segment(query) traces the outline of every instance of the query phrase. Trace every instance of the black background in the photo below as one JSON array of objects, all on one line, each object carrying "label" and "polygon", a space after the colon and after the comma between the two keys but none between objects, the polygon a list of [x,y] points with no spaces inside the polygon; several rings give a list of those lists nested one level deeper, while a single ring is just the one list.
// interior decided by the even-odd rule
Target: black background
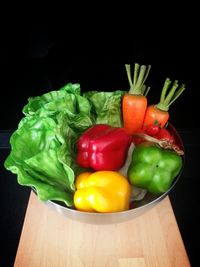
[{"label": "black background", "polygon": [[143,38],[139,38],[136,34],[131,36],[133,38],[122,36],[109,36],[109,37],[91,33],[89,39],[87,34],[79,34],[68,32],[68,27],[57,27],[53,25],[41,24],[34,24],[24,27],[17,25],[4,32],[1,53],[1,93],[1,114],[4,114],[3,119],[0,126],[1,130],[6,130],[15,129],[22,115],[22,108],[27,102],[28,97],[40,95],[51,90],[56,90],[68,82],[79,82],[83,91],[96,90],[106,91],[121,90],[128,90],[128,82],[124,66],[126,62],[134,65],[135,61],[141,64],[150,64],[152,67],[149,77],[146,83],[151,87],[148,98],[150,104],[158,102],[163,84],[166,77],[186,84],[186,89],[180,97],[170,108],[170,121],[178,128],[198,128],[198,83],[197,83],[199,67],[198,66],[199,50],[197,40],[197,35],[178,31],[174,37],[169,33],[163,36],[159,35],[156,39],[152,36]]},{"label": "black background", "polygon": [[[199,232],[196,226],[198,210],[199,179],[198,175],[199,139],[199,100],[198,96],[199,86],[198,80],[199,74],[199,57],[198,36],[195,32],[187,31],[179,28],[174,37],[169,30],[162,37],[159,33],[155,38],[152,30],[147,38],[148,31],[144,33],[142,39],[133,31],[127,35],[113,34],[113,29],[107,29],[107,35],[100,29],[91,30],[89,34],[84,28],[82,34],[78,31],[70,31],[70,26],[66,24],[59,28],[53,24],[37,24],[23,25],[15,24],[1,32],[2,39],[0,52],[1,56],[0,64],[1,68],[0,79],[1,92],[0,103],[1,120],[0,133],[6,133],[1,140],[1,166],[9,152],[7,134],[16,129],[19,121],[23,117],[22,108],[27,102],[28,97],[41,95],[51,90],[56,90],[68,82],[80,83],[82,91],[97,90],[101,91],[128,90],[128,82],[124,65],[128,63],[151,64],[152,68],[146,84],[150,85],[151,89],[148,95],[149,104],[158,103],[163,83],[166,77],[186,84],[186,89],[183,93],[170,108],[170,120],[180,133],[186,149],[186,161],[183,174],[170,196],[180,230],[193,267],[197,255],[196,238]],[[1,236],[3,245],[1,266],[12,266],[17,248],[29,194],[29,189],[18,185],[15,176],[3,168],[1,176],[1,196],[3,205],[1,223]]]}]

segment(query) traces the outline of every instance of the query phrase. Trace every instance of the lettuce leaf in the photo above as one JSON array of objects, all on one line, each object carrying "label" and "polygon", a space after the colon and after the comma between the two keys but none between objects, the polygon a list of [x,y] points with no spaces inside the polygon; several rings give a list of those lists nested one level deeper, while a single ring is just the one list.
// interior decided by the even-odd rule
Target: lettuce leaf
[{"label": "lettuce leaf", "polygon": [[119,91],[111,92],[102,92],[92,91],[84,94],[84,96],[88,98],[91,102],[94,107],[94,111],[96,116],[96,123],[99,124],[108,124],[112,126],[118,127],[122,127],[122,119],[121,106],[122,96],[125,92],[117,90]]},{"label": "lettuce leaf", "polygon": [[33,97],[28,98],[28,102],[23,109],[23,113],[26,115],[35,115],[35,114],[39,116],[52,116],[57,114],[65,109],[73,113],[77,112],[76,111],[76,94],[80,95],[80,85],[78,84],[73,84],[69,83],[58,91],[52,91],[41,96]]},{"label": "lettuce leaf", "polygon": [[75,189],[74,183],[75,177],[84,170],[78,166],[76,162],[77,149],[76,144],[78,139],[82,133],[94,124],[101,123],[109,124],[116,127],[121,126],[121,100],[123,93],[122,91],[110,92],[103,92],[91,91],[81,95],[80,85],[69,83],[59,90],[50,92],[42,95],[43,96],[30,97],[23,109],[24,116],[18,125],[18,129],[13,133],[10,139],[11,151],[4,164],[5,168],[17,175],[17,180],[20,185],[29,186],[35,189],[39,199],[43,201],[52,200],[60,201],[69,207],[73,206],[73,196]]}]

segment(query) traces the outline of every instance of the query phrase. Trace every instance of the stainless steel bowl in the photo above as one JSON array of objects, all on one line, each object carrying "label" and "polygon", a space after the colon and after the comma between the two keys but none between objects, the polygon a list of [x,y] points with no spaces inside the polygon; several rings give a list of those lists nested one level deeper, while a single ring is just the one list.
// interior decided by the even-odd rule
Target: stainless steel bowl
[{"label": "stainless steel bowl", "polygon": [[[83,212],[72,209],[65,206],[60,203],[53,201],[49,201],[45,202],[47,205],[59,213],[70,219],[86,223],[93,224],[111,224],[123,222],[135,218],[144,213],[153,207],[166,197],[172,190],[179,179],[182,173],[184,165],[185,157],[183,154],[183,165],[182,169],[179,174],[174,181],[169,190],[162,194],[163,195],[156,196],[150,193],[147,193],[142,200],[134,201],[134,207],[126,211],[121,212],[109,213],[99,213]],[[184,151],[184,148],[182,140],[180,136],[174,127],[169,123],[168,128],[173,135],[176,141],[180,148]]]}]

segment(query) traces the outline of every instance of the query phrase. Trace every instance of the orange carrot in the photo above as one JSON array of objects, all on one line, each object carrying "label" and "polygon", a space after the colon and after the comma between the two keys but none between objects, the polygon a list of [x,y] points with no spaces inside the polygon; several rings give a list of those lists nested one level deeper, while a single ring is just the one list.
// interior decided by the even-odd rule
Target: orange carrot
[{"label": "orange carrot", "polygon": [[131,70],[130,65],[125,65],[128,78],[130,86],[130,88],[129,92],[124,95],[122,102],[122,110],[124,127],[126,131],[130,134],[132,134],[138,131],[142,128],[145,114],[147,106],[147,100],[146,96],[150,88],[150,87],[146,88],[145,83],[144,85],[145,81],[146,80],[150,70],[151,66],[146,67],[145,65],[140,66],[140,65],[136,63],[135,66],[133,80],[132,82],[131,74]]},{"label": "orange carrot", "polygon": [[[160,101],[158,104],[148,106],[146,112],[144,120],[143,129],[145,129],[150,125],[157,125],[162,128],[165,126],[169,119],[169,107],[182,93],[185,89],[185,85],[183,83],[179,88],[178,82],[179,81],[175,80],[171,88],[172,89],[169,89],[171,82],[169,78],[166,78],[161,94]],[[169,93],[167,94],[168,89]]]}]

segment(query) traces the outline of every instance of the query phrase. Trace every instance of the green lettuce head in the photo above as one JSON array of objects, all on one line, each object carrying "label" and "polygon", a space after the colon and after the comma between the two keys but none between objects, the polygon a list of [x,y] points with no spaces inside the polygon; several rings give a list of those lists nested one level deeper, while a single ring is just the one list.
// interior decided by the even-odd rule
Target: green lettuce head
[{"label": "green lettuce head", "polygon": [[39,199],[43,201],[54,200],[63,202],[69,207],[73,207],[73,197],[75,189],[74,182],[75,178],[83,169],[78,166],[76,162],[76,143],[81,134],[92,125],[98,123],[107,123],[113,126],[121,126],[121,103],[122,91],[100,93],[95,91],[89,92],[81,95],[80,85],[69,83],[57,91],[52,91],[43,95],[29,98],[27,104],[23,109],[24,116],[19,123],[18,128],[12,135],[10,139],[11,151],[4,164],[6,169],[17,175],[17,180],[20,185],[29,186],[35,189]]}]

